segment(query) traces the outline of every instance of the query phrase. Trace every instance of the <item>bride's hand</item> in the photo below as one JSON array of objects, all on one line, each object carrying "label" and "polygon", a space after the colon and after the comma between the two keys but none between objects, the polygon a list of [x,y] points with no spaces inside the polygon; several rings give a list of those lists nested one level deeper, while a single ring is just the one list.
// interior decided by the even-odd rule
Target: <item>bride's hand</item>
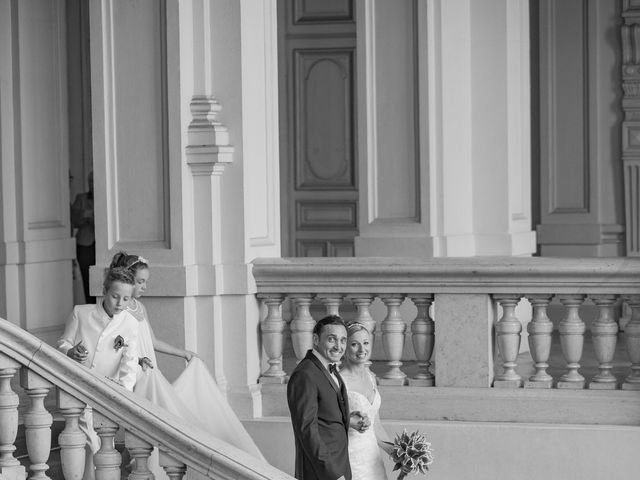
[{"label": "bride's hand", "polygon": [[198,355],[194,352],[187,350],[186,349],[184,353],[184,357],[188,363],[190,360]]},{"label": "bride's hand", "polygon": [[371,422],[369,418],[366,414],[359,411],[355,411],[350,413],[350,428],[352,428],[360,433],[364,433],[368,429],[371,424]]}]

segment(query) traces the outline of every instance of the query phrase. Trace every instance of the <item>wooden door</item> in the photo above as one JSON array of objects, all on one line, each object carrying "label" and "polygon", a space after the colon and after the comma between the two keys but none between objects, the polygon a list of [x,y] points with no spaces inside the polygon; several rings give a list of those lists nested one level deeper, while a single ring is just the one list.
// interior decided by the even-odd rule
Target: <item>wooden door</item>
[{"label": "wooden door", "polygon": [[356,81],[356,35],[355,6],[353,0],[279,0],[279,60],[281,188],[282,250],[284,256],[354,256],[353,240],[357,233],[358,192],[357,188]]}]

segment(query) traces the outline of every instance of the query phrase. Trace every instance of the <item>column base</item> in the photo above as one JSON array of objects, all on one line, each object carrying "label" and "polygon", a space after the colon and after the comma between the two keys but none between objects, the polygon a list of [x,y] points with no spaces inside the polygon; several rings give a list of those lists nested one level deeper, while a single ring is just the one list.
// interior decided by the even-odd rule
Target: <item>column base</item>
[{"label": "column base", "polygon": [[548,380],[536,381],[526,380],[524,383],[524,388],[537,389],[548,389],[552,388],[553,384],[553,380]]},{"label": "column base", "polygon": [[617,382],[590,382],[588,386],[589,389],[596,390],[615,390],[619,389],[619,386]]},{"label": "column base", "polygon": [[494,388],[520,388],[523,386],[523,382],[520,378],[520,380],[494,380],[493,385]]},{"label": "column base", "polygon": [[259,383],[264,384],[286,384],[288,381],[289,376],[283,375],[285,376],[276,377],[272,377],[260,376],[259,379]]},{"label": "column base", "polygon": [[564,381],[559,381],[557,384],[557,388],[560,389],[570,389],[577,390],[584,389],[585,387],[585,381],[578,381],[574,382]]},{"label": "column base", "polygon": [[639,391],[640,389],[640,383],[634,383],[624,382],[621,386],[622,390]]},{"label": "column base", "polygon": [[412,378],[408,379],[408,385],[411,386],[419,386],[430,387],[435,385],[435,378],[427,379],[415,379]]},{"label": "column base", "polygon": [[388,379],[379,377],[378,380],[378,384],[384,386],[404,386],[406,383],[406,377],[402,378],[398,378]]},{"label": "column base", "polygon": [[4,480],[24,480],[27,476],[26,471],[24,466],[20,465],[16,465],[14,466],[10,466],[0,467],[0,477]]},{"label": "column base", "polygon": [[242,419],[251,418],[257,418],[262,417],[262,385],[258,384],[252,384],[250,385],[239,385],[229,386],[227,392],[227,402],[232,408],[238,417]]}]

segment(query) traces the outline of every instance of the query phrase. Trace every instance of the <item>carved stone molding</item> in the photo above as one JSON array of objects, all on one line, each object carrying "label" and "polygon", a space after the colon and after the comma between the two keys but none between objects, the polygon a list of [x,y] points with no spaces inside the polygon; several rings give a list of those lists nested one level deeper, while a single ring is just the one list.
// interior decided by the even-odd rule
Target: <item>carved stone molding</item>
[{"label": "carved stone molding", "polygon": [[626,0],[623,4],[622,18],[624,23],[621,27],[622,59],[622,86],[623,94],[622,105],[624,116],[622,127],[622,155],[624,178],[624,191],[626,226],[626,256],[640,256],[640,206],[638,200],[640,193],[640,183],[637,178],[640,165],[640,104],[640,11],[636,2]]},{"label": "carved stone molding", "polygon": [[225,166],[233,162],[233,155],[234,149],[229,143],[228,129],[216,119],[221,107],[215,97],[207,95],[194,95],[190,103],[192,119],[188,127],[188,144],[186,148],[187,162],[191,169],[193,175],[222,175]]}]

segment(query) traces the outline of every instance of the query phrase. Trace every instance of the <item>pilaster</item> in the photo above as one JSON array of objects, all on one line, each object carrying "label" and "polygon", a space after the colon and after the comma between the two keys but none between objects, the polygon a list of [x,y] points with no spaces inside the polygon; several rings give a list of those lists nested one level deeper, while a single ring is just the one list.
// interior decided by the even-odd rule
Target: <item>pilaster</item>
[{"label": "pilaster", "polygon": [[48,2],[0,2],[0,173],[0,317],[5,318],[44,338],[51,334],[52,318],[62,323],[72,308],[71,260],[74,256],[74,240],[70,237],[68,167],[68,136],[66,66],[65,2],[61,0]]},{"label": "pilaster", "polygon": [[[145,301],[156,336],[177,346],[194,350],[208,365],[222,392],[233,397],[233,404],[242,416],[256,415],[260,361],[258,342],[259,309],[249,263],[256,256],[279,256],[276,19],[275,1],[245,0],[238,2],[200,0],[144,2],[140,1],[92,0],[92,61],[96,195],[101,201],[96,213],[98,266],[93,270],[93,290],[99,292],[103,268],[118,249],[141,254],[150,261],[151,280]],[[160,357],[160,367],[168,378],[176,377],[184,365]]]},{"label": "pilaster", "polygon": [[535,235],[531,228],[530,174],[529,37],[528,1],[417,1],[403,3],[402,9],[379,0],[358,3],[358,25],[360,129],[360,236],[355,238],[356,256],[428,256],[529,255],[535,251]]}]

